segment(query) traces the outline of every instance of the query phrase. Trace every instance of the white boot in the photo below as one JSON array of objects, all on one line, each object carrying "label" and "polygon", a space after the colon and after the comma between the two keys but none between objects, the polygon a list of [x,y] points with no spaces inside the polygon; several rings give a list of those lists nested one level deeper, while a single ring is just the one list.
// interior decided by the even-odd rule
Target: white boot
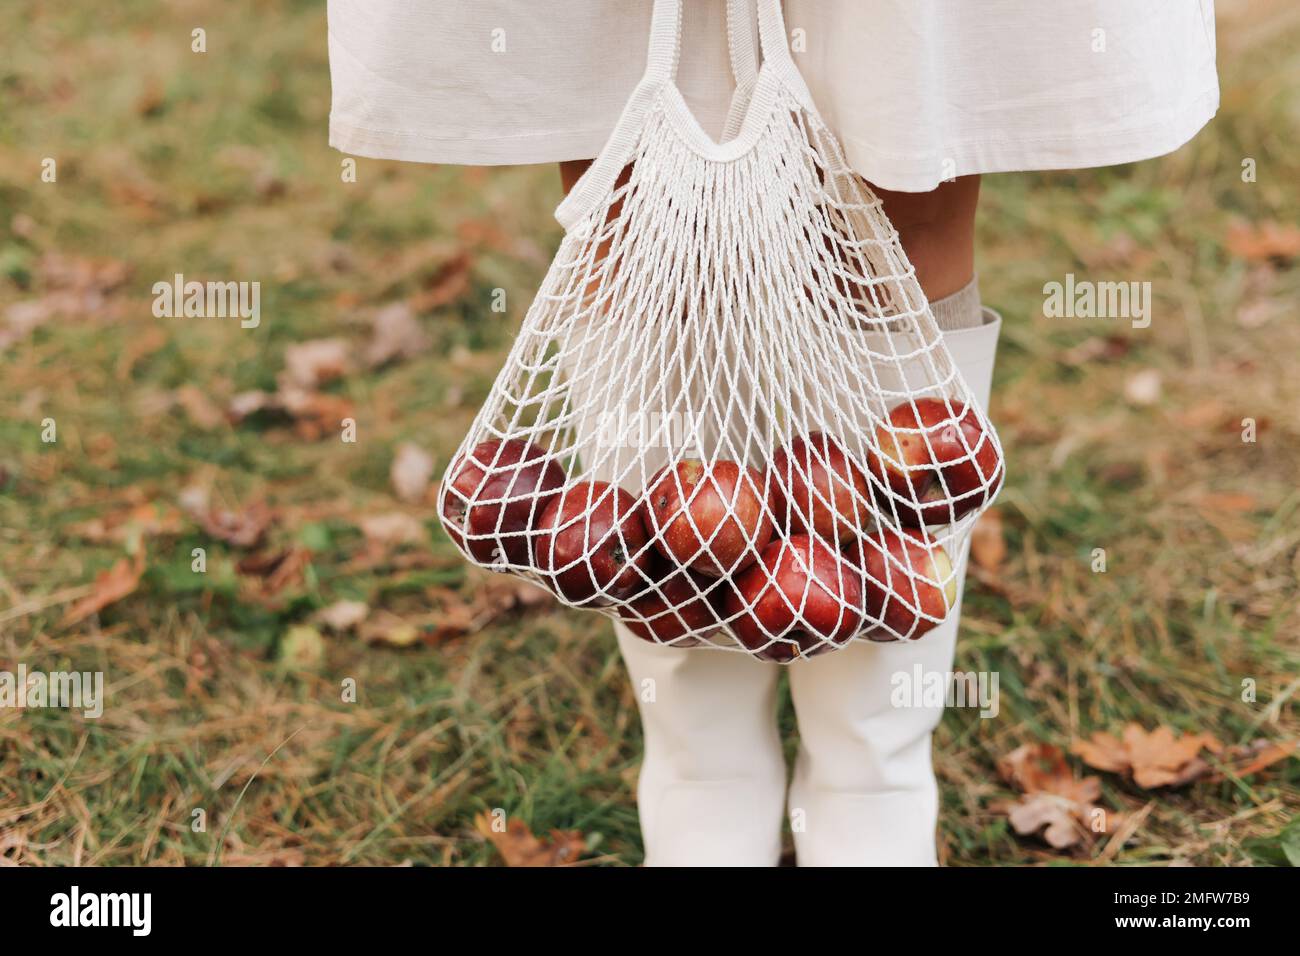
[{"label": "white boot", "polygon": [[[896,708],[891,705],[892,677],[899,671],[911,673],[918,663],[924,673],[951,671],[960,616],[960,603],[967,548],[957,560],[958,603],[946,621],[917,641],[887,644],[856,641],[842,650],[790,665],[790,684],[800,732],[800,750],[788,801],[799,866],[874,865],[934,865],[936,861],[937,786],[931,767],[931,733],[941,717],[942,708]],[[1000,317],[986,308],[982,327],[942,333],[948,348],[976,400],[987,409]]]},{"label": "white boot", "polygon": [[638,638],[621,625],[616,625],[619,643],[638,700],[644,735],[644,757],[638,784],[638,804],[647,866],[776,866],[780,855],[786,771],[776,720],[776,691],[780,666],[758,661],[742,653],[662,647]]}]

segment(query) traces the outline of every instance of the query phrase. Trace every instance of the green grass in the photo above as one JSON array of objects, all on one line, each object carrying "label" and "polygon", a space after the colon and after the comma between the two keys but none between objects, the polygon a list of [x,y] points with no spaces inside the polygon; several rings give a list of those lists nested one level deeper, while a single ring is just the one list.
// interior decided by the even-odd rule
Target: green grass
[{"label": "green grass", "polygon": [[[428,616],[446,587],[470,601],[486,585],[436,529],[431,509],[399,505],[387,482],[393,449],[414,439],[445,464],[473,417],[558,239],[554,168],[464,170],[358,160],[358,183],[340,182],[340,156],[327,148],[328,79],[322,6],[314,3],[123,3],[83,10],[19,0],[0,11],[0,34],[20,37],[0,67],[0,308],[51,294],[48,255],[125,261],[131,278],[107,298],[112,313],[55,317],[0,352],[0,664],[105,671],[111,703],[100,721],[57,710],[0,711],[0,854],[27,863],[496,863],[500,857],[474,832],[474,814],[500,806],[542,834],[553,827],[584,831],[594,861],[635,865],[641,856],[633,793],[640,737],[634,701],[605,619],[555,610],[508,614],[474,635],[402,651],[331,635],[320,666],[295,673],[277,663],[282,635],[323,606],[347,598],[410,617]],[[936,736],[944,859],[960,865],[1043,861],[1232,864],[1281,861],[1281,832],[1300,804],[1300,770],[1293,759],[1249,779],[1152,794],[1106,775],[1105,805],[1150,812],[1128,844],[1065,856],[1013,833],[991,804],[1008,795],[994,761],[1027,740],[1061,743],[1130,721],[1214,732],[1226,743],[1296,736],[1300,567],[1300,396],[1297,268],[1242,261],[1224,242],[1231,223],[1294,220],[1300,23],[1281,3],[1223,18],[1219,49],[1224,105],[1209,129],[1177,154],[1126,168],[986,177],[980,232],[982,293],[1006,318],[993,405],[1011,467],[1000,505],[1010,555],[994,584],[970,583],[957,668],[1000,671],[1003,713],[992,722],[950,711]],[[460,249],[471,254],[469,292],[421,318],[436,345],[422,358],[347,376],[329,389],[354,405],[359,442],[308,441],[266,422],[202,429],[164,399],[191,384],[220,404],[243,390],[273,387],[288,343],[336,335],[362,344],[366,314],[417,291]],[[279,512],[264,551],[303,545],[312,553],[301,579],[266,601],[234,567],[246,553],[210,540],[192,521],[145,542],[148,569],[137,593],[69,629],[60,622],[73,590],[121,558],[131,543],[88,541],[80,525],[151,500],[169,504],[196,481],[230,504],[268,500]],[[1156,308],[1152,327],[1042,317],[1042,285],[1072,271],[1095,280],[1151,280]],[[229,320],[154,319],[150,285],[173,274],[262,281],[262,327],[250,331]],[[433,555],[363,568],[359,515],[409,510],[430,528]],[[1071,365],[1065,353],[1092,337],[1113,334],[1127,346],[1118,358]],[[1125,381],[1144,368],[1162,373],[1163,390],[1151,406],[1125,400]],[[1250,495],[1247,511],[1204,505],[1209,493]],[[205,578],[189,571],[193,547],[209,549]],[[190,53],[190,29],[208,30],[208,54]],[[1240,442],[1243,417],[1262,423],[1257,444]],[[58,183],[39,181],[42,158],[58,160]],[[1258,160],[1258,183],[1240,181],[1242,157]],[[492,289],[507,290],[506,314],[489,310]],[[1090,571],[1093,548],[1106,549],[1108,572]],[[58,442],[41,442],[42,419],[56,420]],[[1257,682],[1258,702],[1241,701],[1244,678]],[[340,700],[346,678],[357,681],[357,703]],[[194,809],[206,811],[206,831],[190,828]]]}]

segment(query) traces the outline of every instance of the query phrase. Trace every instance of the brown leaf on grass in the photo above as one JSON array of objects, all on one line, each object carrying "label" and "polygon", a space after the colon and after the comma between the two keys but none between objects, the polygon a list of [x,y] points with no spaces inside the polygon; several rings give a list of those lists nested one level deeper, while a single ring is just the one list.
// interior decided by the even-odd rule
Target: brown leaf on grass
[{"label": "brown leaf on grass", "polygon": [[203,531],[211,537],[239,548],[251,549],[257,547],[263,540],[267,531],[275,520],[275,512],[263,502],[255,502],[239,510],[205,507],[191,511],[191,515],[198,523]]},{"label": "brown leaf on grass", "polygon": [[1163,379],[1161,373],[1155,369],[1143,369],[1129,376],[1124,385],[1124,395],[1131,404],[1141,407],[1153,405],[1159,401],[1163,390]]},{"label": "brown leaf on grass", "polygon": [[219,406],[202,390],[193,384],[186,384],[175,390],[173,397],[191,422],[201,429],[210,431],[224,425],[227,419]]},{"label": "brown leaf on grass", "polygon": [[71,533],[84,540],[99,543],[124,543],[133,536],[150,537],[179,534],[183,527],[182,515],[179,510],[164,502],[146,502],[73,525],[68,529]]},{"label": "brown leaf on grass", "polygon": [[585,837],[578,831],[551,830],[548,840],[544,840],[534,835],[526,823],[516,818],[511,818],[501,825],[498,817],[484,813],[475,816],[475,829],[497,849],[508,867],[553,867],[570,865],[578,860],[587,847]]},{"label": "brown leaf on grass", "polygon": [[243,558],[236,564],[236,571],[248,578],[257,579],[251,590],[262,600],[274,599],[289,587],[301,584],[312,554],[304,548],[294,546],[282,551],[254,553]]},{"label": "brown leaf on grass", "polygon": [[121,303],[116,301],[110,309],[109,296],[123,285],[130,276],[130,267],[120,260],[101,258],[82,258],[47,252],[38,263],[35,272],[40,292],[38,296],[9,304],[0,317],[0,350],[25,337],[41,325],[54,318],[115,317],[121,310]]},{"label": "brown leaf on grass", "polygon": [[998,761],[999,772],[1007,782],[1024,793],[1016,802],[998,804],[996,808],[1006,813],[1014,830],[1021,835],[1039,835],[1054,848],[1063,849],[1084,842],[1090,842],[1099,834],[1115,832],[1125,815],[1108,811],[1095,804],[1101,793],[1100,778],[1093,776],[1076,779],[1061,749],[1049,744],[1025,744]]},{"label": "brown leaf on grass", "polygon": [[97,573],[93,583],[91,593],[76,602],[67,609],[60,623],[60,627],[67,627],[77,623],[130,595],[137,589],[145,568],[144,552],[142,548],[131,558],[120,558],[111,568]]},{"label": "brown leaf on grass", "polygon": [[1077,345],[1061,353],[1060,359],[1064,364],[1076,367],[1098,362],[1116,362],[1126,357],[1131,349],[1131,341],[1126,337],[1121,335],[1092,336]]},{"label": "brown leaf on grass", "polygon": [[1286,262],[1300,257],[1300,227],[1291,224],[1283,225],[1269,220],[1258,224],[1236,222],[1229,228],[1226,238],[1227,249],[1235,257],[1257,262],[1262,261]]},{"label": "brown leaf on grass", "polygon": [[1209,773],[1212,768],[1198,756],[1203,749],[1216,754],[1222,751],[1222,744],[1210,733],[1187,734],[1177,737],[1172,729],[1162,725],[1149,733],[1136,723],[1128,723],[1119,738],[1104,732],[1095,732],[1089,740],[1076,741],[1070,749],[1090,766],[1100,770],[1132,776],[1134,782],[1145,789],[1184,785]]},{"label": "brown leaf on grass", "polygon": [[423,523],[413,516],[399,512],[390,512],[381,514],[368,516],[359,519],[358,524],[368,544],[385,548],[395,545],[424,543],[427,538],[427,532]]},{"label": "brown leaf on grass", "polygon": [[445,586],[430,586],[423,591],[430,609],[416,616],[403,616],[384,609],[371,615],[358,627],[359,636],[367,643],[404,647],[419,642],[436,647],[462,637],[478,633],[497,620],[514,613],[521,613],[553,602],[552,596],[542,589],[505,575],[490,575],[481,585],[473,587],[468,598],[459,591]]},{"label": "brown leaf on grass", "polygon": [[1260,505],[1258,499],[1250,493],[1235,492],[1206,492],[1195,496],[1192,500],[1194,505],[1201,511],[1220,512],[1248,513],[1258,510]]},{"label": "brown leaf on grass", "polygon": [[1007,548],[1004,537],[1001,515],[997,508],[989,508],[978,519],[972,531],[971,540],[971,554],[973,563],[992,578],[999,576],[1007,554]]},{"label": "brown leaf on grass", "polygon": [[418,503],[426,497],[435,466],[433,457],[414,443],[406,442],[398,447],[390,467],[390,480],[399,499],[409,503]]},{"label": "brown leaf on grass", "polygon": [[421,626],[389,611],[382,610],[375,613],[362,622],[358,630],[359,637],[367,644],[379,644],[397,648],[409,647],[420,641],[423,636]]},{"label": "brown leaf on grass", "polygon": [[407,303],[399,302],[388,305],[375,314],[372,323],[372,337],[366,348],[364,359],[366,366],[372,369],[397,361],[413,357],[427,351],[431,344],[431,338],[418,321],[411,307]]},{"label": "brown leaf on grass", "polygon": [[228,405],[228,416],[237,425],[252,415],[264,412],[281,415],[290,421],[296,434],[307,440],[318,440],[324,436],[340,434],[344,419],[354,417],[352,403],[344,398],[285,384],[275,393],[254,390],[234,396]]},{"label": "brown leaf on grass", "polygon": [[324,608],[317,612],[316,618],[332,631],[339,633],[352,630],[365,621],[370,612],[370,608],[365,602],[345,600],[336,602]]},{"label": "brown leaf on grass", "polygon": [[1051,793],[1079,802],[1091,802],[1100,796],[1100,778],[1093,776],[1076,779],[1066,760],[1064,751],[1051,744],[1025,744],[998,760],[998,770],[1006,781],[1025,793]]},{"label": "brown leaf on grass", "polygon": [[448,304],[463,296],[470,288],[472,257],[467,251],[461,250],[450,259],[442,263],[423,281],[421,290],[408,298],[407,303],[416,314],[429,312]]},{"label": "brown leaf on grass", "polygon": [[1211,398],[1193,404],[1182,410],[1175,415],[1175,421],[1182,427],[1194,430],[1208,430],[1222,427],[1229,419],[1226,407],[1218,400]]},{"label": "brown leaf on grass", "polygon": [[305,625],[298,625],[288,629],[281,639],[278,650],[278,658],[281,666],[295,670],[309,670],[320,665],[325,658],[326,650],[324,639],[316,628]]},{"label": "brown leaf on grass", "polygon": [[1039,835],[1051,846],[1057,849],[1066,849],[1085,840],[1085,831],[1072,803],[1051,794],[1039,793],[1026,796],[1005,808],[1008,819],[1016,833],[1022,835]]},{"label": "brown leaf on grass", "polygon": [[342,339],[332,338],[295,343],[286,347],[284,357],[283,384],[309,390],[339,379],[352,369],[352,346]]},{"label": "brown leaf on grass", "polygon": [[1250,776],[1290,757],[1297,756],[1297,752],[1300,747],[1300,740],[1291,740],[1276,742],[1263,739],[1258,739],[1247,745],[1229,746],[1221,755],[1224,768],[1207,775],[1206,780],[1213,782],[1223,780],[1230,776],[1241,777]]}]

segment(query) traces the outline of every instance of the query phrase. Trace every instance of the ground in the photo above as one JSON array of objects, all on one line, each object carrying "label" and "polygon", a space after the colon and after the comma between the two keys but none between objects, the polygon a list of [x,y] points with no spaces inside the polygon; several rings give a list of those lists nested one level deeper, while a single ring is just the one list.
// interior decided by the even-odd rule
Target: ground
[{"label": "ground", "polygon": [[[558,240],[555,168],[456,169],[356,160],[355,183],[325,140],[329,97],[323,4],[303,2],[48,4],[17,0],[0,9],[0,34],[9,37],[0,79],[0,667],[104,671],[109,704],[99,720],[54,709],[0,710],[0,862],[117,864],[244,863],[492,864],[502,859],[474,822],[498,807],[536,832],[579,831],[587,862],[635,865],[641,857],[633,795],[640,736],[634,701],[605,619],[543,605],[468,568],[439,529],[428,496],[397,497],[389,467],[407,441],[432,454],[437,476],[464,435]],[[1300,175],[1300,11],[1281,2],[1221,2],[1218,48],[1224,99],[1218,116],[1188,147],[1154,161],[1104,170],[989,176],[984,184],[979,265],[983,297],[1006,317],[992,406],[1011,464],[987,565],[969,587],[957,668],[1000,672],[1002,700],[997,720],[951,710],[935,738],[943,860],[954,865],[1055,862],[1245,864],[1275,861],[1279,833],[1300,804],[1300,761],[1287,760],[1250,775],[1147,791],[1119,773],[1102,773],[1101,805],[1130,815],[1127,831],[1061,850],[1013,832],[998,804],[1013,795],[996,762],[1023,743],[1070,744],[1129,722],[1213,734],[1226,745],[1295,739],[1300,561],[1300,391],[1295,216]],[[261,281],[261,322],[154,316],[152,285],[185,277]],[[1152,323],[1044,316],[1044,284],[1079,279],[1152,283]],[[343,374],[307,391],[305,408],[227,417],[238,395],[276,392],[291,344],[342,339]],[[364,360],[377,312],[403,302],[428,340],[385,363]],[[335,633],[315,615],[345,599],[366,603],[365,621]],[[335,422],[353,417],[356,441],[342,441]],[[194,28],[205,29],[207,53],[192,52]],[[794,745],[789,699],[781,715]]]}]

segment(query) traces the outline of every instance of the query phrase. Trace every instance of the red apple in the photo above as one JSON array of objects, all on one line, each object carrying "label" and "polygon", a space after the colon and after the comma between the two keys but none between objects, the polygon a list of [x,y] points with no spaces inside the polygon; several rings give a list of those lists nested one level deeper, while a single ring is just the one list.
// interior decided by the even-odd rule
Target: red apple
[{"label": "red apple", "polygon": [[652,478],[648,501],[648,524],[659,552],[680,566],[714,577],[736,572],[752,564],[773,536],[773,525],[761,473],[728,460],[707,463],[689,458],[664,468]]},{"label": "red apple", "polygon": [[477,561],[488,565],[503,558],[513,565],[528,565],[528,533],[532,524],[556,498],[565,481],[565,471],[538,446],[521,440],[485,440],[468,454],[458,457],[449,468],[442,508],[444,525],[449,535]]},{"label": "red apple", "polygon": [[873,454],[868,469],[899,498],[894,498],[881,488],[876,491],[886,515],[892,515],[891,505],[897,508],[899,518],[910,527],[953,522],[991,499],[1000,485],[1003,471],[1000,454],[983,416],[972,406],[957,402],[934,398],[923,398],[896,406],[875,433],[880,454]]},{"label": "red apple", "polygon": [[805,535],[795,535],[786,540],[773,541],[763,552],[758,562],[740,575],[724,600],[727,621],[742,644],[763,660],[784,661],[815,654],[848,642],[863,624],[864,597],[861,572],[820,539]]},{"label": "red apple", "polygon": [[[681,647],[696,646],[721,624],[711,598],[726,586],[711,579],[686,570],[675,570],[663,581],[619,610],[619,616],[630,631],[644,640]],[[687,637],[688,632],[705,632]],[[704,593],[713,584],[713,592]]]},{"label": "red apple", "polygon": [[814,533],[829,542],[836,544],[853,538],[858,532],[871,526],[875,516],[866,475],[835,440],[819,431],[805,436],[796,437],[788,446],[778,449],[772,460],[774,506],[778,520],[788,520],[791,534]]},{"label": "red apple", "polygon": [[547,507],[535,526],[533,546],[534,566],[546,576],[554,591],[572,603],[606,603],[625,600],[647,585],[653,577],[654,558],[638,501],[631,494],[604,481],[574,483]]},{"label": "red apple", "polygon": [[913,640],[922,636],[947,617],[957,600],[957,581],[951,560],[943,547],[928,540],[921,531],[909,530],[901,534],[889,529],[883,529],[849,545],[848,554],[850,564],[865,573],[866,617],[879,624],[866,635],[873,641]]}]

